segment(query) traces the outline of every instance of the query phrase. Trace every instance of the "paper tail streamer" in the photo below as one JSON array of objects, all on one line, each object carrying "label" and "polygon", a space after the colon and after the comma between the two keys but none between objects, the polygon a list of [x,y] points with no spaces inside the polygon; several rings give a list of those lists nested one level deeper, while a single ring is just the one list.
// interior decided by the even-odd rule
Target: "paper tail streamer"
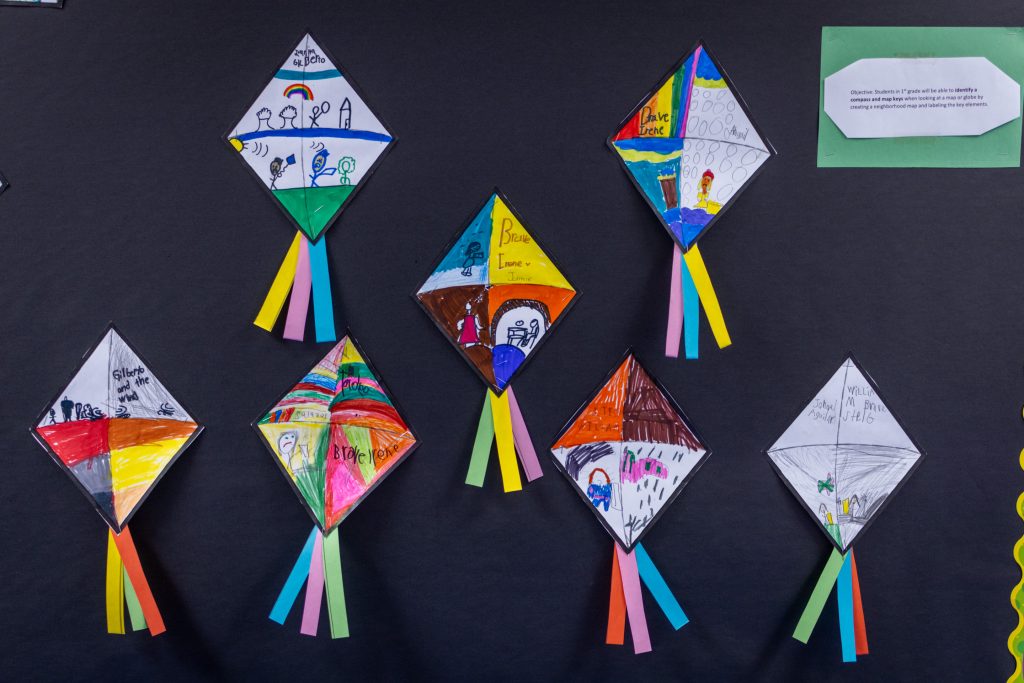
[{"label": "paper tail streamer", "polygon": [[312,244],[302,233],[297,231],[256,318],[253,324],[267,331],[272,331],[279,318],[287,298],[289,302],[283,338],[303,342],[311,293],[313,302],[315,337],[317,342],[336,342],[336,334],[331,286],[328,267],[325,236]]},{"label": "paper tail streamer", "polygon": [[160,614],[143,571],[129,530],[126,526],[120,534],[115,534],[112,530],[108,530],[108,541],[106,575],[106,612],[108,633],[125,634],[124,610],[127,604],[132,631],[138,631],[148,627],[152,636],[158,635],[166,630]]},{"label": "paper tail streamer", "polygon": [[300,632],[305,635],[316,636],[318,629],[323,596],[326,591],[331,638],[348,638],[349,630],[340,556],[339,537],[337,529],[325,536],[314,526],[269,615],[270,620],[283,625],[304,583],[306,588]]},{"label": "paper tail streamer", "polygon": [[698,359],[700,307],[703,307],[717,344],[721,348],[729,346],[731,341],[717,297],[699,250],[695,244],[684,254],[678,245],[674,245],[665,352],[667,357],[678,357],[681,335],[685,341],[685,355],[687,359]]},{"label": "paper tail streamer", "polygon": [[485,396],[466,479],[466,484],[479,487],[483,486],[492,443],[497,442],[498,460],[505,493],[523,490],[516,458],[517,454],[528,482],[543,476],[543,472],[520,408],[511,387],[507,387],[501,396],[488,389]]},{"label": "paper tail streamer", "polygon": [[641,580],[648,589],[672,626],[677,630],[689,622],[679,603],[642,545],[638,544],[633,552],[627,553],[616,543],[613,550],[611,584],[606,644],[624,645],[625,622],[628,615],[635,655],[652,651],[640,587]]},{"label": "paper tail streamer", "polygon": [[869,654],[865,623],[858,575],[853,550],[849,550],[845,555],[834,549],[818,579],[793,635],[795,639],[806,644],[822,612],[834,585],[836,590],[843,662],[856,662],[857,656]]}]

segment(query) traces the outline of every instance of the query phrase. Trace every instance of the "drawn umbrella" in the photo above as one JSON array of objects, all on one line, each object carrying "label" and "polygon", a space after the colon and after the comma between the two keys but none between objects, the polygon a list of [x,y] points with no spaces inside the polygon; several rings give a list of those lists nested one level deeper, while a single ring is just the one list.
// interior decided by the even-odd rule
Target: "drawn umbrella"
[{"label": "drawn umbrella", "polygon": [[755,125],[737,89],[701,41],[693,50],[674,66],[629,114],[606,142],[640,192],[675,242],[666,339],[666,356],[677,357],[684,323],[686,358],[698,358],[699,309],[702,304],[717,344],[721,349],[731,343],[721,310],[697,242],[726,211],[776,151]]},{"label": "drawn umbrella", "polygon": [[303,585],[307,583],[301,633],[316,636],[322,596],[326,588],[332,638],[349,637],[337,527],[416,446],[418,441],[396,408],[388,390],[349,333],[253,425],[315,524],[269,616],[273,621],[283,624]]},{"label": "drawn umbrella", "polygon": [[324,233],[337,219],[395,140],[378,115],[370,108],[352,79],[309,33],[302,38],[226,139],[298,230],[255,321],[256,326],[271,332],[291,291],[283,337],[301,342],[312,290],[316,342],[336,341],[331,290]]},{"label": "drawn umbrella", "polygon": [[161,477],[203,429],[155,376],[149,366],[111,323],[89,352],[69,382],[44,409],[32,430],[34,437],[86,496],[109,527],[106,576],[106,612],[108,633],[125,634],[124,608],[126,602],[133,631],[148,628],[154,637],[166,630],[139,559],[128,524]]},{"label": "drawn umbrella", "polygon": [[492,444],[496,440],[504,492],[519,491],[522,487],[515,456],[518,451],[528,482],[543,474],[510,382],[563,317],[577,292],[528,230],[503,193],[495,190],[446,249],[442,258],[415,296],[429,317],[488,386],[465,483],[482,487]]},{"label": "drawn umbrella", "polygon": [[651,651],[639,582],[643,581],[676,631],[689,620],[640,541],[711,454],[668,392],[644,369],[631,352],[627,354],[588,401],[579,410],[559,434],[551,450],[557,465],[614,540],[610,601],[606,643],[623,645],[625,620],[628,615],[635,653]]},{"label": "drawn umbrella", "polygon": [[834,585],[837,593],[843,662],[855,662],[857,655],[869,654],[858,574],[852,544],[875,519],[919,463],[923,453],[906,432],[881,396],[877,386],[851,355],[843,363],[796,419],[767,451],[777,473],[822,529],[834,547],[797,625],[793,637],[806,644]]}]

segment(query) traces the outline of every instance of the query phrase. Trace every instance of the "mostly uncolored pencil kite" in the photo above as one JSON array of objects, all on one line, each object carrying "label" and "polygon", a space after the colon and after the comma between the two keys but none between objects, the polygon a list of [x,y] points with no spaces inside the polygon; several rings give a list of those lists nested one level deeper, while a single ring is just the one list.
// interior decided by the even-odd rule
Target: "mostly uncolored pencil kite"
[{"label": "mostly uncolored pencil kite", "polygon": [[315,524],[269,616],[282,625],[305,582],[307,586],[300,633],[313,636],[317,633],[322,596],[326,588],[332,638],[348,637],[349,630],[341,567],[338,525],[414,450],[418,441],[396,408],[383,382],[349,333],[253,425]]},{"label": "mostly uncolored pencil kite", "polygon": [[33,435],[85,495],[109,527],[106,581],[107,632],[125,634],[124,610],[126,601],[133,630],[148,628],[153,636],[165,631],[164,623],[142,568],[128,524],[157,482],[203,429],[177,399],[173,397],[134,348],[110,325],[95,346],[88,351],[73,377],[44,410],[33,428]]},{"label": "mostly uncolored pencil kite", "polygon": [[633,182],[675,242],[666,339],[666,356],[677,357],[684,323],[686,358],[698,358],[699,308],[703,306],[718,347],[723,348],[731,343],[717,297],[696,242],[719,220],[776,151],[755,125],[738,91],[701,41],[665,75],[653,90],[642,99],[606,141]]},{"label": "mostly uncolored pencil kite", "polygon": [[495,189],[447,248],[437,266],[414,296],[439,329],[488,386],[465,483],[482,487],[492,444],[496,441],[504,492],[521,491],[522,485],[515,457],[518,451],[528,482],[542,476],[542,470],[510,383],[573,303],[577,293],[501,192]]},{"label": "mostly uncolored pencil kite", "polygon": [[639,585],[643,581],[674,628],[678,630],[689,620],[640,542],[711,454],[672,398],[629,353],[591,398],[577,412],[556,439],[551,449],[558,468],[566,475],[582,499],[614,539],[609,613],[606,643],[623,645],[626,613],[636,654],[652,650]]},{"label": "mostly uncolored pencil kite", "polygon": [[255,325],[270,332],[273,328],[291,291],[283,337],[302,341],[312,291],[316,342],[336,341],[336,335],[325,237],[324,233],[336,220],[396,140],[377,114],[371,109],[353,80],[310,34],[304,36],[225,139],[298,229],[255,321]]},{"label": "mostly uncolored pencil kite", "polygon": [[796,419],[766,452],[781,478],[818,524],[834,547],[799,621],[793,637],[806,644],[834,585],[836,589],[843,662],[855,662],[858,655],[869,654],[859,579],[852,544],[874,520],[920,462],[922,451],[908,435],[880,395],[877,386],[850,355]]}]

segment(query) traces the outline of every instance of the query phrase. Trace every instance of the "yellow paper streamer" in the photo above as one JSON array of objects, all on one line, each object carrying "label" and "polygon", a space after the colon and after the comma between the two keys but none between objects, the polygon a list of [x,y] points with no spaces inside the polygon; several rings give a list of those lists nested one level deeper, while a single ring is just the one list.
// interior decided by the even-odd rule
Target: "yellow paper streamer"
[{"label": "yellow paper streamer", "polygon": [[113,539],[112,532],[108,531],[108,546],[106,572],[106,604],[107,626],[108,634],[125,634],[124,609],[124,590],[122,564],[121,558]]},{"label": "yellow paper streamer", "polygon": [[684,253],[684,260],[693,280],[710,326],[719,348],[724,348],[732,344],[713,286],[698,248],[695,244]]},{"label": "yellow paper streamer", "polygon": [[497,443],[498,457],[505,492],[521,491],[522,487],[516,457],[510,411],[507,393],[502,393],[500,396],[489,390],[490,399],[494,425],[495,438]]},{"label": "yellow paper streamer", "polygon": [[256,326],[269,332],[272,330],[279,316],[294,281],[302,233],[297,231],[271,286],[266,298],[254,322]]}]

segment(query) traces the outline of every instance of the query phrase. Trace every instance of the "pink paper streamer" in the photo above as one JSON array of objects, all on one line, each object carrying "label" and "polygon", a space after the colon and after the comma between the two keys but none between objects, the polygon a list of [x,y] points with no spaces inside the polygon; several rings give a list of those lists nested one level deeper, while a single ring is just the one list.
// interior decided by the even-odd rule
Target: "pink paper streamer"
[{"label": "pink paper streamer", "polygon": [[304,335],[312,282],[309,252],[309,244],[307,238],[303,235],[300,241],[300,246],[294,281],[291,293],[285,327],[283,335],[285,339],[300,341],[304,340]]},{"label": "pink paper streamer", "polygon": [[670,296],[667,323],[665,354],[667,357],[678,358],[683,325],[683,299],[681,279],[682,275],[682,253],[680,247],[674,244],[670,289]]},{"label": "pink paper streamer", "polygon": [[507,386],[506,391],[508,395],[514,441],[519,458],[528,481],[532,481],[543,476],[543,472],[531,438],[511,386]]},{"label": "pink paper streamer", "polygon": [[652,648],[644,610],[639,573],[634,553],[627,553],[616,543],[617,553],[630,628],[635,654],[650,652]]},{"label": "pink paper streamer", "polygon": [[304,608],[300,632],[305,635],[316,636],[321,608],[321,604],[324,588],[323,535],[318,529],[314,545],[306,590]]}]

